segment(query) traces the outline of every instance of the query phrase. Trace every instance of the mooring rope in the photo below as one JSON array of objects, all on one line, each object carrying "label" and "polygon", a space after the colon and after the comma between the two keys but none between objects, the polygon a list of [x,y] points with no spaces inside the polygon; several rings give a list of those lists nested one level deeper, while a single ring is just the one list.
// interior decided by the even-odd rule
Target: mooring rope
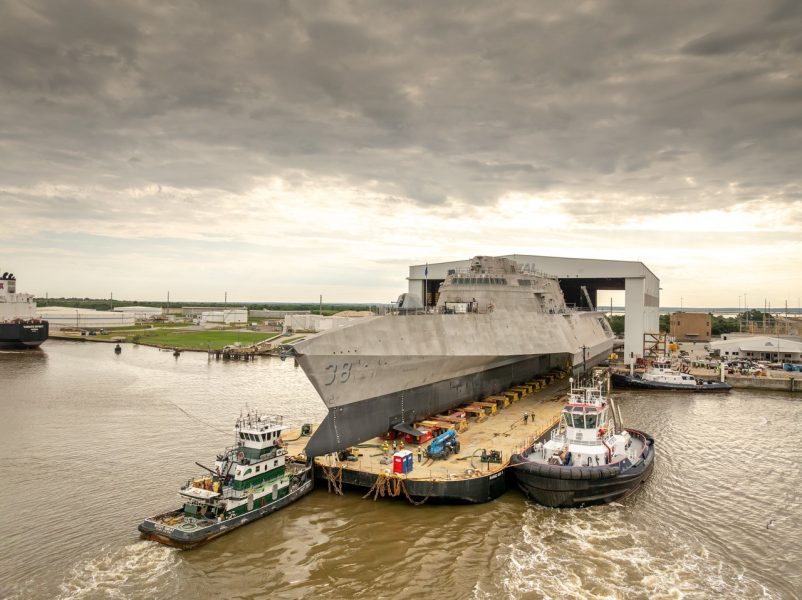
[{"label": "mooring rope", "polygon": [[213,425],[209,423],[190,413],[174,402],[170,400],[165,398],[164,401],[170,404],[176,408],[188,417],[194,420],[219,433],[226,435],[230,435],[230,432],[219,429]]}]

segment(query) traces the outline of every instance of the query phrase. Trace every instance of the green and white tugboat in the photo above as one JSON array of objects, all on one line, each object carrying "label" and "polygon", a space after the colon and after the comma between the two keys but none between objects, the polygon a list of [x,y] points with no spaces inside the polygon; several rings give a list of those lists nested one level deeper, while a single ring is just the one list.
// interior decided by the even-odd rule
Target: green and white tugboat
[{"label": "green and white tugboat", "polygon": [[281,416],[263,415],[250,410],[238,419],[235,426],[235,445],[218,455],[213,468],[196,463],[208,472],[204,475],[189,480],[179,491],[183,507],[147,519],[137,527],[145,538],[183,549],[190,549],[207,542],[240,526],[269,514],[291,503],[311,491],[313,487],[312,464],[305,458],[289,457],[280,436],[282,430],[287,429]]}]

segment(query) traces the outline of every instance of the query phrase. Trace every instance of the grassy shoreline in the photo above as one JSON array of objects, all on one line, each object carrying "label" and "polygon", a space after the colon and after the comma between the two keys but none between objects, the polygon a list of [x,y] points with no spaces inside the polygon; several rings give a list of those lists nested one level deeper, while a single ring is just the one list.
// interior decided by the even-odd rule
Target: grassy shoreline
[{"label": "grassy shoreline", "polygon": [[107,334],[90,336],[72,336],[55,334],[50,336],[55,339],[115,343],[135,343],[154,347],[192,351],[199,351],[218,350],[230,345],[238,343],[245,347],[261,342],[270,340],[280,336],[280,332],[252,332],[225,330],[179,330],[173,329],[167,330],[159,328],[121,331],[110,330]]}]

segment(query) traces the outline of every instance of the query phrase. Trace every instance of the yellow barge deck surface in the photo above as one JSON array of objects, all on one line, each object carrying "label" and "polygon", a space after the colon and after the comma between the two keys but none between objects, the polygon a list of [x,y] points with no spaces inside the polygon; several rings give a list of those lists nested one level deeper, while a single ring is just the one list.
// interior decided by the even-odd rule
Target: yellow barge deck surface
[{"label": "yellow barge deck surface", "polygon": [[[485,476],[502,470],[506,467],[512,454],[530,445],[556,422],[566,399],[567,378],[555,380],[541,389],[524,395],[522,399],[486,417],[477,423],[474,417],[469,418],[469,427],[463,432],[458,434],[461,452],[446,459],[426,459],[424,450],[432,441],[421,444],[405,443],[404,449],[413,452],[414,466],[411,472],[400,477],[410,480],[443,481]],[[377,474],[392,475],[392,441],[389,442],[389,462],[382,464],[384,438],[373,438],[355,447],[357,459],[341,461],[332,455],[315,458],[315,463],[319,466]],[[289,455],[301,454],[309,438],[299,436],[298,430],[285,434],[285,439],[293,439],[288,444]],[[483,448],[487,451],[496,450],[501,453],[502,463],[484,463],[479,460]],[[418,454],[419,446],[423,454],[419,463]],[[528,413],[528,422],[524,423],[524,413]]]}]

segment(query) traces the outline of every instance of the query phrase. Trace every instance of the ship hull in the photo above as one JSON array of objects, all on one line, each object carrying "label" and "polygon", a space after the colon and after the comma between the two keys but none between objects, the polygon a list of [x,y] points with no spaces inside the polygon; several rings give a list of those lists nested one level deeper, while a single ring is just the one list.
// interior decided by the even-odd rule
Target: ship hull
[{"label": "ship hull", "polygon": [[18,321],[20,322],[0,323],[0,349],[16,349],[35,348],[42,344],[47,338],[49,334],[49,325],[47,321]]},{"label": "ship hull", "polygon": [[544,506],[555,508],[576,508],[608,503],[621,500],[638,489],[654,470],[654,440],[646,434],[635,430],[628,430],[631,435],[642,438],[644,442],[644,449],[636,462],[631,464],[628,460],[619,465],[610,465],[591,467],[567,466],[558,466],[538,463],[528,460],[525,455],[515,454],[511,457],[509,469],[513,474],[520,489],[526,496]]},{"label": "ship hull", "polygon": [[[551,354],[532,357],[487,358],[483,367],[473,366],[476,370],[446,379],[330,408],[329,413],[314,433],[305,450],[308,457],[314,457],[355,445],[384,434],[398,424],[418,421],[468,402],[501,392],[516,384],[521,383],[554,369],[565,367],[569,355]],[[587,358],[586,362],[588,367],[603,360],[606,355],[601,353]],[[304,357],[299,357],[299,361],[303,364]]]},{"label": "ship hull", "polygon": [[399,423],[409,424],[465,403],[496,393],[555,368],[581,370],[597,364],[609,355],[614,340],[602,314],[587,312],[518,312],[510,310],[496,310],[490,313],[398,315],[371,318],[298,342],[294,347],[295,357],[328,408],[329,414],[313,436],[306,450],[308,456],[317,456],[342,449],[383,434]]}]

